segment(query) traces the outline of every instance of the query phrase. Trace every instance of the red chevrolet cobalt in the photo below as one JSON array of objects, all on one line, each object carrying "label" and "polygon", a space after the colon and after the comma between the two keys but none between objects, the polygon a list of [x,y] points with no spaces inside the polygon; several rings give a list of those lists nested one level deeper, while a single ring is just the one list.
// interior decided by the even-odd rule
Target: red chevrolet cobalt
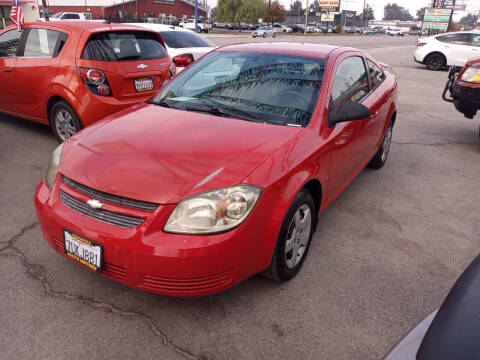
[{"label": "red chevrolet cobalt", "polygon": [[285,281],[294,277],[305,261],[318,217],[366,165],[378,169],[386,163],[396,116],[397,79],[387,68],[360,50],[322,45],[273,43],[232,45],[215,50],[194,63],[169,83],[148,103],[134,106],[89,127],[59,146],[52,154],[45,177],[38,186],[35,201],[39,221],[46,240],[60,253],[85,267],[124,284],[153,292],[177,296],[200,296],[224,290],[259,272],[277,281]]}]

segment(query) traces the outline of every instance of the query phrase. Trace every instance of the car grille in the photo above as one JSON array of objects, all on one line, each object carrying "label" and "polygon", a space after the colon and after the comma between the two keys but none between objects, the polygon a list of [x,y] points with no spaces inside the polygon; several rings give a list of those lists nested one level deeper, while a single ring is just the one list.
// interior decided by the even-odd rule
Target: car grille
[{"label": "car grille", "polygon": [[182,279],[176,278],[169,278],[146,274],[140,274],[139,279],[139,288],[149,291],[156,292],[170,292],[187,294],[191,292],[208,291],[228,285],[232,280],[233,271],[230,271],[218,274],[199,278],[186,278]]},{"label": "car grille", "polygon": [[116,225],[122,227],[129,228],[133,228],[138,226],[143,223],[145,219],[140,217],[125,215],[101,209],[93,209],[84,202],[81,201],[68,194],[64,191],[60,189],[60,198],[64,205],[86,216],[109,224]]},{"label": "car grille", "polygon": [[100,191],[91,188],[81,184],[65,176],[62,176],[62,182],[74,189],[82,193],[98,200],[102,200],[114,204],[127,207],[134,209],[150,211],[152,212],[155,211],[159,204],[144,201],[136,200],[115,195],[110,194]]}]

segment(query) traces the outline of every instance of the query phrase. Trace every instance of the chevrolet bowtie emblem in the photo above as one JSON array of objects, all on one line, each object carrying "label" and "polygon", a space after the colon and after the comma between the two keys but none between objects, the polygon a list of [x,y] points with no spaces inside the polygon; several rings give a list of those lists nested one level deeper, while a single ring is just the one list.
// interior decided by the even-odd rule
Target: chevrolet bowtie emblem
[{"label": "chevrolet bowtie emblem", "polygon": [[87,204],[87,205],[93,209],[99,209],[103,207],[103,203],[95,199],[90,199],[86,202]]}]

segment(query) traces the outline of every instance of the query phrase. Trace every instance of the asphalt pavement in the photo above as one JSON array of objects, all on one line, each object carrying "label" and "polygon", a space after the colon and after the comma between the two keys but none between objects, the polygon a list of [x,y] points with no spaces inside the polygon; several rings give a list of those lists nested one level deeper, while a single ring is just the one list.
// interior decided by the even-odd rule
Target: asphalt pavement
[{"label": "asphalt pavement", "polygon": [[[355,359],[379,359],[414,325],[439,306],[458,276],[480,251],[480,141],[478,135],[479,119],[468,120],[440,98],[447,72],[432,72],[413,62],[415,38],[392,38],[380,36],[280,36],[274,41],[320,42],[362,48],[379,60],[388,63],[399,78],[399,107],[390,156],[384,168],[378,171],[365,169],[321,217],[308,257],[300,274],[288,283],[278,284],[256,275],[226,292],[204,298],[182,299],[155,295],[127,287],[88,271],[57,254],[44,240],[37,222],[33,202],[35,187],[42,177],[50,154],[57,145],[48,127],[0,114],[0,359]],[[218,45],[236,42],[272,40],[253,39],[247,34],[223,35],[209,34],[209,38]]]}]

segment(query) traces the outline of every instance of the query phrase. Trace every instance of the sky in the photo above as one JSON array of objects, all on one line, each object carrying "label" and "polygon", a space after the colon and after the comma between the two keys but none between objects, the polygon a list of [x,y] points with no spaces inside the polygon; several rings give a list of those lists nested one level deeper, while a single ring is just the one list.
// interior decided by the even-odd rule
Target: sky
[{"label": "sky", "polygon": [[[408,9],[413,16],[415,16],[417,9],[428,6],[431,2],[431,0],[397,0],[399,1],[391,0],[367,0],[367,4],[373,8],[376,19],[381,19],[383,15],[384,6],[390,3],[395,3]],[[358,12],[362,11],[364,0],[341,0],[341,10],[354,10]],[[466,0],[467,10],[477,13],[480,8],[480,0]],[[287,10],[290,8],[290,4],[296,0],[278,0],[284,5]],[[212,7],[216,6],[218,0],[208,0],[208,4]],[[466,14],[457,11],[454,18],[458,18]],[[301,0],[305,7],[307,0]],[[314,0],[308,0],[310,4]]]}]

